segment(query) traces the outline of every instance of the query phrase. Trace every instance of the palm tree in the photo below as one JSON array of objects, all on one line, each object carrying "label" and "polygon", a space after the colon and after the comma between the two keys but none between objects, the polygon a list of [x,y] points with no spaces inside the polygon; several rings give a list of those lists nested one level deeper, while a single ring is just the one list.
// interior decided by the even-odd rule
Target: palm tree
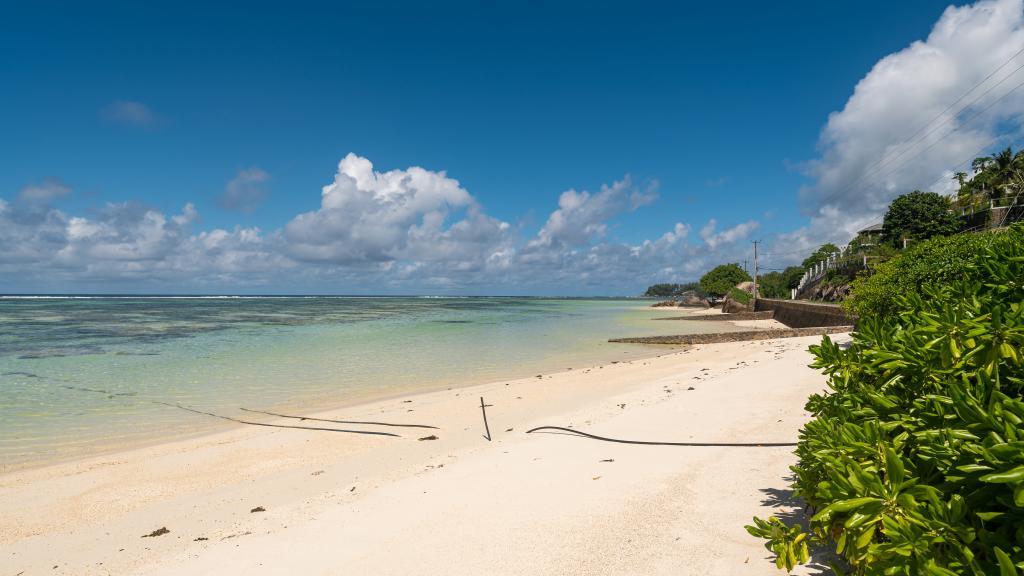
[{"label": "palm tree", "polygon": [[973,187],[968,185],[966,180],[967,176],[967,173],[960,171],[954,173],[953,179],[958,183],[958,202],[961,206],[965,204],[965,199],[971,205],[973,205]]},{"label": "palm tree", "polygon": [[953,179],[958,182],[960,190],[964,187],[967,174],[964,172],[959,171],[954,174]]},{"label": "palm tree", "polygon": [[992,161],[992,157],[983,157],[975,158],[972,162],[972,168],[976,175],[977,174],[984,171]]},{"label": "palm tree", "polygon": [[1015,159],[1012,149],[1009,147],[992,156],[992,168],[994,183],[993,190],[1005,191],[1006,186],[1010,183],[1012,179]]}]

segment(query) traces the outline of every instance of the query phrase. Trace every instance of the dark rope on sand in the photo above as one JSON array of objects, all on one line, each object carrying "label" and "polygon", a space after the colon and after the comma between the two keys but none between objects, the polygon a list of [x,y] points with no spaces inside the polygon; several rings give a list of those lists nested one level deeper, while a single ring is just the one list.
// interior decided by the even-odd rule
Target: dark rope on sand
[{"label": "dark rope on sand", "polygon": [[239,409],[248,412],[256,413],[285,418],[333,423],[342,424],[377,425],[377,426],[400,427],[434,429],[440,429],[436,426],[412,424],[401,424],[380,422],[364,421],[349,421],[328,419],[324,419],[312,417],[288,415],[265,411],[249,409],[243,407]]},{"label": "dark rope on sand", "polygon": [[667,442],[645,441],[627,440],[604,437],[568,428],[553,426],[541,426],[526,431],[527,434],[543,430],[555,430],[602,441],[627,444],[669,446],[700,447],[793,447],[799,445],[796,443],[774,443],[770,442],[754,443],[714,443],[692,442]]},{"label": "dark rope on sand", "polygon": [[350,430],[321,427],[311,427],[264,423],[242,420],[231,417],[203,411],[183,406],[179,404],[175,404],[158,401],[150,401],[153,403],[177,408],[195,413],[222,419],[242,424],[267,427],[323,431],[338,432],[369,435],[376,435],[396,437],[400,437],[399,435],[389,432]]},{"label": "dark rope on sand", "polygon": [[149,400],[135,397],[134,393],[115,393],[105,390],[83,387],[64,385],[63,388],[80,391],[106,395],[110,398],[121,396],[134,397],[137,401],[166,406],[246,425],[319,431],[325,431],[358,434],[400,437],[399,435],[386,432],[351,430],[317,427],[295,426],[248,421],[209,412],[199,410],[176,404],[153,400]]}]

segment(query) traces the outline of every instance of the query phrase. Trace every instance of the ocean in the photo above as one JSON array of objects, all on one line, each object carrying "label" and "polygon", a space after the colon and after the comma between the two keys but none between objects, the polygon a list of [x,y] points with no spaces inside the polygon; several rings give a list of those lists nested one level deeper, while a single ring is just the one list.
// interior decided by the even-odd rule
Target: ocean
[{"label": "ocean", "polygon": [[[259,419],[240,408],[304,414],[384,396],[507,379],[611,361],[653,356],[666,348],[607,343],[611,337],[700,332],[710,323],[678,321],[656,323],[651,319],[672,313],[637,300],[488,297],[44,297],[0,296],[0,471],[75,458],[154,441],[222,429],[236,424],[206,415],[182,410],[177,405],[234,418]],[[715,322],[714,330],[729,329]]]}]

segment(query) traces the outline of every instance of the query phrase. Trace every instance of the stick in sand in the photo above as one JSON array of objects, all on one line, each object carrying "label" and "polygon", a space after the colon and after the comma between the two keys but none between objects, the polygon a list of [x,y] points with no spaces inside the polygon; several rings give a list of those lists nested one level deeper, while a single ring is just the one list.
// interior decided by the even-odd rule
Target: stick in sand
[{"label": "stick in sand", "polygon": [[487,420],[486,412],[485,407],[493,405],[485,405],[483,397],[480,397],[480,402],[486,434],[485,437],[488,441],[491,441],[491,436],[489,430],[489,426]]}]

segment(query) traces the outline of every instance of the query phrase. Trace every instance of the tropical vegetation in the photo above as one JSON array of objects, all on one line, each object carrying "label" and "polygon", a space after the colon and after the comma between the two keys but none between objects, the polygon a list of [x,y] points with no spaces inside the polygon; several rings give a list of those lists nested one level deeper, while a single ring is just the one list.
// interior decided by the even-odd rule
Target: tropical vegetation
[{"label": "tropical vegetation", "polygon": [[891,202],[883,220],[884,230],[883,239],[891,245],[899,247],[907,240],[925,240],[932,237],[956,234],[960,229],[960,220],[951,210],[951,203],[948,197],[932,192],[914,191],[898,197]]},{"label": "tropical vegetation", "polygon": [[[767,540],[766,547],[777,554],[777,566],[788,569],[809,559],[813,546],[832,546],[842,559],[835,572],[862,575],[1019,575],[1024,567],[1024,269],[1024,224],[1002,233],[931,240],[901,255],[880,273],[917,275],[906,286],[899,283],[885,314],[862,314],[851,344],[844,348],[825,337],[820,345],[811,347],[814,363],[828,378],[828,391],[809,397],[806,407],[813,417],[801,430],[793,491],[808,504],[811,514],[807,532],[798,524],[787,525],[778,518],[756,519],[747,531]],[[908,254],[928,261],[917,270]],[[958,263],[971,250],[975,256]]]},{"label": "tropical vegetation", "polygon": [[953,177],[959,184],[957,205],[961,207],[971,207],[983,202],[1018,196],[1024,189],[1024,151],[1013,152],[1009,147],[995,154],[975,159],[972,163],[973,176],[969,179],[966,172],[956,172]]}]

